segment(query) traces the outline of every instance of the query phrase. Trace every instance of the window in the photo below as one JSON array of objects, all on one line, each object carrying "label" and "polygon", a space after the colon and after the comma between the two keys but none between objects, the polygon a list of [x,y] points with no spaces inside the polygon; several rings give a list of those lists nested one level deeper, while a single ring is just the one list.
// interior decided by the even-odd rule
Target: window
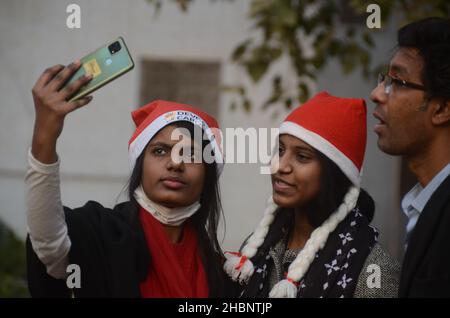
[{"label": "window", "polygon": [[142,78],[140,90],[140,100],[142,105],[154,100],[159,99],[189,104],[200,108],[210,114],[216,116],[218,112],[219,80],[220,64],[216,62],[185,61],[149,59],[142,60]]}]

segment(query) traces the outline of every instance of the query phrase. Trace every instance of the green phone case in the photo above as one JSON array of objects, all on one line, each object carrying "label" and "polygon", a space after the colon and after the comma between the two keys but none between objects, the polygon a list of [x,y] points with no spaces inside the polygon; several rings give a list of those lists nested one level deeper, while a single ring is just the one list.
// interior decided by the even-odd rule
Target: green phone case
[{"label": "green phone case", "polygon": [[[81,59],[82,66],[77,71],[69,80],[65,85],[68,85],[76,80],[85,74],[93,74],[94,76],[92,80],[86,85],[80,88],[80,90],[68,100],[73,101],[86,96],[108,83],[129,71],[134,67],[134,63],[122,37],[118,37],[117,39],[105,45],[93,52],[87,55]],[[109,46],[117,42],[119,42],[121,47],[118,51],[113,54],[112,55]]]}]

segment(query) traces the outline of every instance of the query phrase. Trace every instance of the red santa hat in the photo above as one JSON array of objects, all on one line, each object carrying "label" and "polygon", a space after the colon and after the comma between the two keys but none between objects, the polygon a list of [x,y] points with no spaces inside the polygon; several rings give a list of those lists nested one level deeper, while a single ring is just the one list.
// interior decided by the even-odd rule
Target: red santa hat
[{"label": "red santa hat", "polygon": [[[278,298],[283,297],[295,298],[297,294],[298,284],[308,270],[315,257],[317,252],[325,246],[329,235],[356,205],[359,194],[361,169],[363,162],[366,143],[366,105],[363,99],[344,98],[332,96],[326,92],[321,92],[306,103],[295,109],[285,120],[281,125],[279,133],[292,135],[302,140],[325,155],[337,165],[353,184],[348,191],[339,207],[330,216],[324,223],[314,230],[303,248],[289,267],[286,278],[277,283],[272,289],[269,296]],[[256,255],[259,248],[263,243],[278,210],[278,207],[270,197],[259,225],[246,242],[240,253],[226,253],[227,260],[224,265],[225,270],[234,281],[246,282],[253,275],[254,267],[251,259]]]},{"label": "red santa hat", "polygon": [[296,109],[290,114],[287,117],[280,127],[279,133],[292,135],[300,139],[322,153],[334,162],[350,180],[356,186],[360,187],[360,173],[364,158],[366,143],[366,105],[364,99],[348,98],[344,98],[333,96],[325,92],[321,92],[306,103]]},{"label": "red santa hat", "polygon": [[129,152],[129,158],[131,169],[133,169],[136,161],[139,156],[145,148],[149,141],[164,127],[175,122],[182,121],[187,121],[203,129],[204,133],[210,142],[217,168],[218,176],[222,172],[224,163],[221,145],[221,136],[218,123],[213,117],[197,108],[190,105],[160,100],[156,100],[132,112],[132,118],[136,126],[136,130],[130,140],[128,148]]}]

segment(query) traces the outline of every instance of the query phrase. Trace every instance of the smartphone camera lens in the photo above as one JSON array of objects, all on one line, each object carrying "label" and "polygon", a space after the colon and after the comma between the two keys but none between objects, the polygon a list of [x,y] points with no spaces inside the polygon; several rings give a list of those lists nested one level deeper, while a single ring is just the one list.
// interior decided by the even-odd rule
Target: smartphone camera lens
[{"label": "smartphone camera lens", "polygon": [[111,54],[115,54],[116,52],[120,51],[121,47],[120,42],[117,41],[108,46],[109,51]]}]

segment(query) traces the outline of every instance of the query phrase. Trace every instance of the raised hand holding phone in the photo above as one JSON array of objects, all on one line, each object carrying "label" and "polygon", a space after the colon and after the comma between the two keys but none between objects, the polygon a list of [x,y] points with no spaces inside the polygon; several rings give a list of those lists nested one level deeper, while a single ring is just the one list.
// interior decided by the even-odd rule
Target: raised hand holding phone
[{"label": "raised hand holding phone", "polygon": [[93,99],[90,94],[106,84],[126,73],[135,66],[123,39],[120,37],[115,40],[101,47],[93,52],[65,67],[61,65],[56,65],[47,69],[39,78],[32,90],[36,116],[35,121],[32,145],[32,155],[41,162],[49,164],[57,161],[56,148],[56,142],[62,131],[65,116],[72,111],[89,103]]},{"label": "raised hand holding phone", "polygon": [[45,70],[37,81],[32,90],[35,110],[35,120],[32,144],[32,153],[35,158],[41,162],[47,164],[53,163],[57,161],[56,148],[56,142],[63,129],[64,119],[66,115],[74,110],[87,104],[92,100],[91,96],[84,97],[73,101],[68,101],[78,90],[92,80],[93,75],[86,75],[79,78],[70,84],[63,87],[67,80],[82,66],[79,60],[65,67],[62,65],[56,65]]},{"label": "raised hand holding phone", "polygon": [[89,83],[81,88],[75,95],[70,98],[71,101],[87,96],[101,87],[117,78],[129,71],[134,67],[134,63],[126,45],[122,37],[118,37],[117,39],[99,48],[81,59],[82,66],[77,71],[68,81],[66,85],[69,85],[85,74],[90,74],[94,77]]}]

